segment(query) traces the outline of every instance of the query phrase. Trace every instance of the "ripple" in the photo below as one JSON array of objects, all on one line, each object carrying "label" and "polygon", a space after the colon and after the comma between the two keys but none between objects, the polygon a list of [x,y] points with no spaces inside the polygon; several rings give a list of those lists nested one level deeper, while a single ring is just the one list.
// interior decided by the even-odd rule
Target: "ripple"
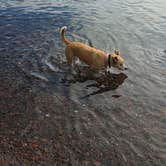
[{"label": "ripple", "polygon": [[30,74],[35,77],[48,82],[48,79],[44,76],[38,73],[32,72]]},{"label": "ripple", "polygon": [[[103,0],[105,1],[96,0],[95,3],[90,1],[75,1],[65,2],[62,0],[45,2],[44,0],[36,1],[32,0],[28,1],[11,1],[8,0],[0,2],[0,42],[1,46],[0,50],[1,78],[0,82],[2,87],[0,93],[2,97],[3,112],[1,117],[3,128],[2,128],[4,140],[10,140],[4,145],[10,145],[5,154],[11,152],[13,146],[14,152],[9,155],[17,158],[16,161],[21,161],[15,153],[22,154],[14,143],[19,134],[23,131],[21,135],[30,140],[46,141],[39,145],[33,144],[33,157],[40,153],[44,152],[43,164],[50,165],[56,160],[59,165],[72,163],[76,165],[90,163],[92,166],[94,161],[99,165],[123,165],[123,163],[130,165],[165,165],[165,110],[165,59],[165,14],[162,6],[159,2],[150,0],[146,2],[126,0],[124,2]],[[82,42],[91,46],[108,51],[118,47],[129,69],[122,73],[115,69],[111,68],[111,73],[106,75],[102,72],[97,74],[90,71],[88,67],[79,62],[76,67],[76,73],[72,75],[66,62],[64,47],[59,35],[59,27],[66,25],[69,27],[66,34],[67,38]],[[35,158],[26,159],[30,166],[35,164],[30,162]],[[21,136],[18,140],[29,145]],[[28,148],[27,155],[21,158],[26,158],[30,150]],[[21,150],[25,151],[27,146],[17,146],[26,148]],[[46,163],[49,159],[52,163]],[[34,148],[41,145],[39,149]],[[41,156],[37,156],[38,161]]]}]

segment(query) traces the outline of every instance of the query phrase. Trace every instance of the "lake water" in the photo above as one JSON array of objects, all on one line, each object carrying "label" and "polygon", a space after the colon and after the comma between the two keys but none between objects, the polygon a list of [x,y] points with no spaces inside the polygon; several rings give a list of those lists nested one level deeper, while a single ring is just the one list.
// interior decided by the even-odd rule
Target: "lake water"
[{"label": "lake water", "polygon": [[[166,11],[166,0],[126,0],[122,1],[112,0],[96,0],[92,1],[84,0],[46,0],[0,0],[0,112],[0,120],[1,124],[0,135],[0,161],[4,166],[4,163],[18,165],[66,165],[78,166],[80,165],[115,166],[132,165],[159,166],[166,165]],[[78,74],[74,76],[69,73],[64,54],[64,46],[59,36],[59,28],[65,25],[68,27],[66,35],[70,40],[80,41],[96,48],[111,52],[118,47],[128,69],[124,72],[113,69],[108,77],[103,74],[96,76],[89,72],[86,66],[80,65]]]}]

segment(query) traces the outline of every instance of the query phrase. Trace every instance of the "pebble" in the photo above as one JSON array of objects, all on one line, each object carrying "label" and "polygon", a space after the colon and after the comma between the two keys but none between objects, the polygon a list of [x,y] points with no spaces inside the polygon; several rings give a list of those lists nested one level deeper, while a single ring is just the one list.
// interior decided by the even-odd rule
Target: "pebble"
[{"label": "pebble", "polygon": [[50,117],[50,114],[45,114],[46,117]]}]

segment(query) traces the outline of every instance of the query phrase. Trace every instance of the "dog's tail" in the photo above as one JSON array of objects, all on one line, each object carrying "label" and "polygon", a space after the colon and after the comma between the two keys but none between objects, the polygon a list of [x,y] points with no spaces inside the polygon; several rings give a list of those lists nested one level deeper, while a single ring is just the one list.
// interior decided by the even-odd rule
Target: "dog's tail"
[{"label": "dog's tail", "polygon": [[65,31],[67,28],[68,27],[64,26],[60,29],[60,34],[63,41],[67,46],[70,42],[70,41],[66,39],[64,35]]}]

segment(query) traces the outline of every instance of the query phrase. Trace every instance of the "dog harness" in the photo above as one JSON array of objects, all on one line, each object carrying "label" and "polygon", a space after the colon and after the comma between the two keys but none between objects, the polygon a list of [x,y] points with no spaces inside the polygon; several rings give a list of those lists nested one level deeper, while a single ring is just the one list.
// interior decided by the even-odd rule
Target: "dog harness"
[{"label": "dog harness", "polygon": [[105,56],[104,61],[105,67],[109,66],[107,67],[111,68],[111,54],[107,54],[105,51]]},{"label": "dog harness", "polygon": [[111,67],[111,54],[108,54],[108,65],[110,69]]}]

